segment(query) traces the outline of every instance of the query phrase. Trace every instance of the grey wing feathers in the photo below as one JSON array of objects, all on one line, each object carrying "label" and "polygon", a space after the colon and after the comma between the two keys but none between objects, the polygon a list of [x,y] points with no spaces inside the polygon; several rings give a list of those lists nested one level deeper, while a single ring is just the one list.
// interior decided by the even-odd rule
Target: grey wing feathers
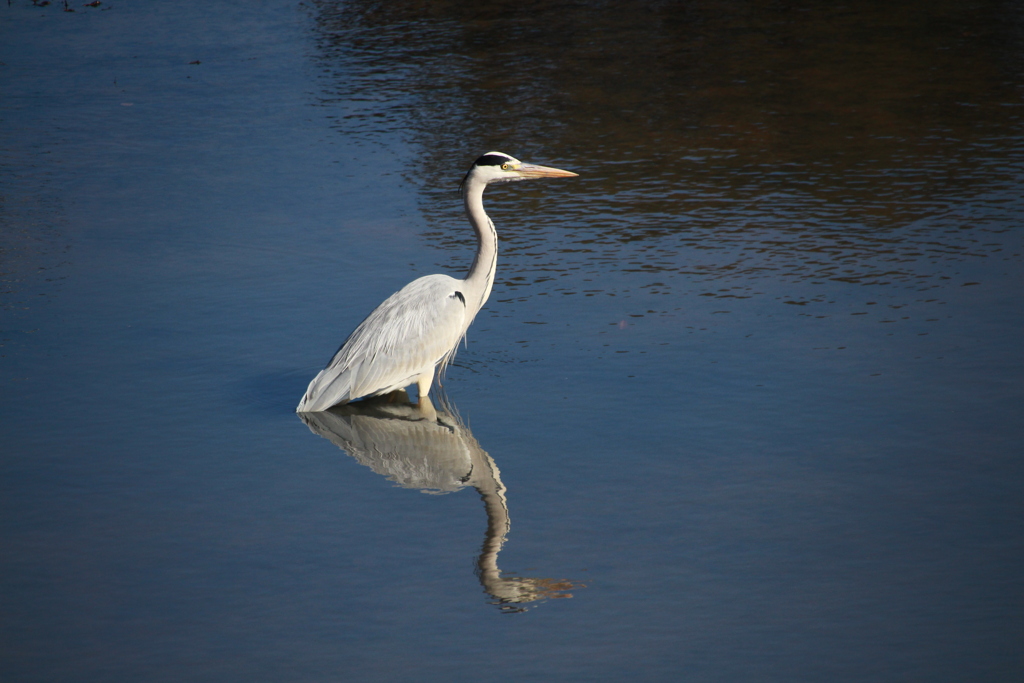
[{"label": "grey wing feathers", "polygon": [[324,370],[314,378],[298,407],[299,412],[320,411],[334,405],[366,396],[381,394],[406,387],[439,363],[449,361],[471,320],[467,314],[465,299],[459,289],[460,281],[445,275],[431,275],[416,280],[394,294],[377,307],[351,334]]}]

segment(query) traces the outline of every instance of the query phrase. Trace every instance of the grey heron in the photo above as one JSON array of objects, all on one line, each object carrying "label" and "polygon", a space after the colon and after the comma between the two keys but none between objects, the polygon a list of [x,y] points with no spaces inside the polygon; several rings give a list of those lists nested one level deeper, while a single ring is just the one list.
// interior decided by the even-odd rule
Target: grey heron
[{"label": "grey heron", "polygon": [[416,279],[388,298],[360,323],[338,350],[325,368],[312,380],[297,407],[296,412],[315,412],[365,397],[385,394],[417,384],[420,397],[427,397],[437,368],[443,369],[452,359],[468,328],[490,294],[495,276],[497,252],[497,235],[495,226],[484,211],[482,196],[487,185],[494,183],[579,175],[568,171],[526,163],[500,152],[489,152],[476,159],[461,184],[466,213],[478,239],[476,255],[465,280],[442,274],[433,274]]}]

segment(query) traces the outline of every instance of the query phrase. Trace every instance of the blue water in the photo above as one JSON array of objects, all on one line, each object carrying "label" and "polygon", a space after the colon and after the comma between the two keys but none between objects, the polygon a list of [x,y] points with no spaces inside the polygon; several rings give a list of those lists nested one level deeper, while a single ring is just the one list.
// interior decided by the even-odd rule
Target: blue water
[{"label": "blue water", "polygon": [[[1008,5],[937,3],[816,9],[741,3],[436,4],[356,2],[68,5],[0,5],[0,332],[0,676],[3,680],[716,681],[1018,680],[1021,676],[1024,389],[1023,15]],[[473,245],[456,187],[473,158],[491,149],[580,173],[580,178],[490,188],[484,200],[502,239],[497,285],[445,380],[440,423],[365,408],[314,431],[292,412],[305,386],[364,314],[415,276],[468,269]]]}]

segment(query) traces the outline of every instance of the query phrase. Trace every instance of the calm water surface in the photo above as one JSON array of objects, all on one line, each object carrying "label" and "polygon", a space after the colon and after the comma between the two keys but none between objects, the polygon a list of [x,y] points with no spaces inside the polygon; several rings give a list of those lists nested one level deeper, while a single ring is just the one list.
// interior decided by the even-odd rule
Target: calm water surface
[{"label": "calm water surface", "polygon": [[[1024,230],[1024,12],[1009,2],[867,3],[834,6],[741,2],[344,2],[67,5],[15,1],[0,8],[0,488],[0,677],[5,681],[453,681],[734,681],[1017,680],[1024,676],[1024,461]],[[416,275],[467,270],[474,249],[456,188],[470,161],[490,148],[580,173],[580,178],[491,188],[484,199],[502,237],[497,285],[435,401],[434,421],[407,404],[366,405],[300,420],[292,411],[308,381],[365,313]]]}]

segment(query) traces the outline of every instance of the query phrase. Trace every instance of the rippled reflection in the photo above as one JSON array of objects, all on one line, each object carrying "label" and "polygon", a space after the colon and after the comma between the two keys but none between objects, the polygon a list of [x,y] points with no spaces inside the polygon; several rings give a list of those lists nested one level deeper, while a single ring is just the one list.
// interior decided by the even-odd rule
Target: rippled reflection
[{"label": "rippled reflection", "polygon": [[364,465],[402,487],[433,494],[447,494],[468,486],[476,489],[484,503],[487,516],[487,528],[477,564],[477,575],[484,589],[503,612],[523,612],[532,603],[552,598],[571,598],[571,589],[584,587],[575,581],[515,576],[503,573],[498,566],[498,555],[507,537],[510,527],[506,490],[495,462],[481,447],[452,406],[442,397],[437,411],[427,397],[419,406],[409,402],[404,392],[396,392],[388,396],[344,405],[325,412],[298,414],[311,431],[329,440]]},{"label": "rippled reflection", "polygon": [[[373,140],[383,132],[405,131],[408,142],[422,153],[406,172],[421,188],[431,247],[462,251],[467,243],[452,194],[460,167],[480,150],[493,147],[542,161],[551,156],[582,173],[574,187],[526,190],[507,208],[494,199],[489,207],[503,239],[503,262],[495,292],[498,301],[533,296],[639,296],[663,312],[679,302],[654,296],[684,292],[721,299],[750,298],[769,292],[788,303],[831,303],[831,292],[867,286],[860,303],[885,289],[899,306],[932,303],[947,289],[979,279],[962,273],[965,264],[982,272],[1022,262],[1020,233],[1006,228],[1024,215],[1019,186],[1024,174],[1020,87],[1022,12],[1003,3],[912,2],[812,6],[738,1],[521,3],[502,0],[478,3],[354,0],[317,4],[320,58],[328,74],[324,104],[335,110],[335,125],[346,137]],[[437,187],[433,179],[451,176],[451,187]],[[462,254],[445,265],[460,268]]]}]

